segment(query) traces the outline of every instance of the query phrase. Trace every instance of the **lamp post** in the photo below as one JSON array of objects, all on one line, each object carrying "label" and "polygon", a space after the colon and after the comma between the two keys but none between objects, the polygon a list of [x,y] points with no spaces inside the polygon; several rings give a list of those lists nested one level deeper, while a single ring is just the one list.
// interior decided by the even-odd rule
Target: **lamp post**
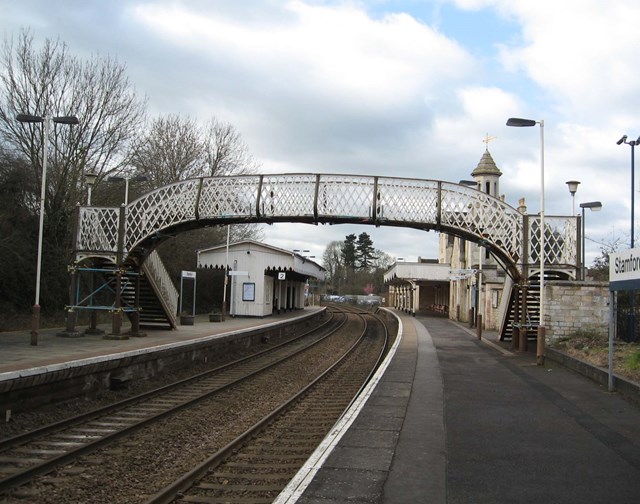
[{"label": "lamp post", "polygon": [[226,314],[226,297],[228,280],[229,266],[229,255],[230,233],[230,225],[227,225],[226,250],[226,258],[224,274],[223,289],[223,297],[221,311],[221,321],[225,322]]},{"label": "lamp post", "polygon": [[144,182],[149,180],[148,176],[140,175],[131,177],[113,176],[107,178],[108,182],[120,182],[125,181],[125,193],[124,206],[128,206],[128,202],[129,188],[130,182]]},{"label": "lamp post", "polygon": [[[635,176],[635,146],[640,144],[640,136],[635,140],[627,141],[627,135],[623,135],[617,142],[617,145],[625,144],[630,145],[631,149],[631,211],[630,244],[630,248],[633,249],[635,241],[634,236],[635,219],[634,215],[635,205],[634,196],[635,188],[635,184],[634,180]],[[635,290],[630,290],[630,303],[629,328],[631,341],[635,340]]]},{"label": "lamp post", "polygon": [[585,258],[585,209],[588,208],[592,211],[600,211],[602,208],[602,202],[597,201],[582,203],[579,205],[582,210],[582,232],[581,230],[582,238],[582,280],[584,281],[586,277]]},{"label": "lamp post", "polygon": [[635,208],[634,197],[635,185],[634,178],[635,170],[634,163],[635,157],[634,152],[635,146],[640,144],[640,137],[636,140],[627,141],[627,135],[623,135],[621,139],[617,141],[617,145],[626,144],[631,146],[631,231],[630,248],[634,248],[634,212]]},{"label": "lamp post", "polygon": [[577,191],[578,186],[580,183],[579,181],[571,180],[566,182],[567,185],[572,198],[572,214],[571,212],[572,217],[575,216],[575,194]]},{"label": "lamp post", "polygon": [[540,225],[540,237],[539,241],[540,249],[539,255],[540,283],[540,293],[539,302],[540,322],[538,327],[536,357],[537,359],[537,365],[544,365],[545,353],[545,338],[544,315],[544,285],[545,247],[545,226],[544,213],[545,207],[544,166],[544,120],[537,121],[532,119],[512,118],[508,118],[506,125],[514,127],[532,127],[539,123],[540,127],[540,138],[541,152],[540,156],[541,162],[541,182]]},{"label": "lamp post", "polygon": [[44,224],[44,208],[46,193],[46,181],[48,152],[49,132],[51,122],[71,125],[79,124],[78,118],[74,116],[38,116],[26,114],[18,114],[15,119],[22,123],[44,123],[43,154],[39,218],[39,226],[36,273],[35,302],[33,308],[33,313],[31,337],[31,345],[37,345],[40,326],[40,293],[42,258],[43,226]]},{"label": "lamp post", "polygon": [[93,173],[86,173],[85,176],[85,182],[87,185],[88,190],[87,197],[87,206],[91,206],[92,192],[92,188],[94,185],[97,179],[98,175]]}]

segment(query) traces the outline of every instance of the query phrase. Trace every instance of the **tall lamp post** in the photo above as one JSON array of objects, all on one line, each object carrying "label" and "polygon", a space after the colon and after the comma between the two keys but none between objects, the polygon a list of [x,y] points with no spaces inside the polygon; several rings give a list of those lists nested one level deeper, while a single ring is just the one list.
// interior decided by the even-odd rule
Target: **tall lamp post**
[{"label": "tall lamp post", "polygon": [[544,271],[545,261],[545,222],[544,218],[545,202],[544,169],[544,120],[537,120],[517,118],[508,118],[506,125],[514,127],[532,127],[539,123],[540,127],[540,138],[541,152],[540,156],[541,162],[541,173],[540,234],[539,244],[540,246],[539,258],[540,280],[540,292],[539,303],[540,321],[537,334],[537,346],[536,351],[537,365],[544,365],[545,353],[545,338],[544,315],[544,299],[545,275]]},{"label": "tall lamp post", "polygon": [[[635,176],[635,146],[640,144],[640,136],[635,140],[627,141],[627,135],[623,135],[617,142],[617,145],[625,144],[630,145],[631,149],[631,209],[630,248],[633,249],[635,241],[634,236],[635,219],[634,215],[635,207],[634,195],[635,191],[635,184],[634,180]],[[635,291],[631,290],[630,293],[630,304],[629,327],[631,341],[635,340]]]},{"label": "tall lamp post", "polygon": [[600,211],[602,208],[602,202],[597,201],[582,203],[579,205],[582,210],[582,228],[581,232],[582,238],[582,278],[583,282],[586,278],[585,257],[585,209],[588,208],[592,211]]},{"label": "tall lamp post", "polygon": [[631,231],[630,248],[634,248],[634,212],[635,208],[634,199],[635,184],[634,179],[635,170],[634,163],[635,157],[634,152],[635,146],[640,144],[640,137],[636,140],[627,141],[627,135],[623,135],[621,139],[617,141],[617,145],[626,144],[631,146]]},{"label": "tall lamp post", "polygon": [[575,216],[575,195],[577,191],[578,186],[580,183],[579,181],[571,180],[566,182],[567,185],[572,198],[572,214],[571,212],[572,217]]},{"label": "tall lamp post", "polygon": [[74,116],[40,116],[25,114],[18,114],[15,119],[22,123],[44,123],[43,153],[40,204],[39,217],[39,227],[37,257],[35,297],[35,302],[33,308],[31,339],[31,345],[37,345],[40,328],[40,289],[41,279],[42,257],[43,228],[44,222],[44,209],[46,193],[46,184],[49,132],[51,122],[72,125],[79,124],[78,118]]}]

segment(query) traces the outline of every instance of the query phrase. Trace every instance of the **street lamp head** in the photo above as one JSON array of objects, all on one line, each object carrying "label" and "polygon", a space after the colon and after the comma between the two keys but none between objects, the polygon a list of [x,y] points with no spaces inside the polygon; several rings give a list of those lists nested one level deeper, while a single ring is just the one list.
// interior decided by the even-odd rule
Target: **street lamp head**
[{"label": "street lamp head", "polygon": [[19,114],[16,116],[16,120],[23,123],[40,123],[44,122],[44,118],[43,117],[27,114]]},{"label": "street lamp head", "polygon": [[537,120],[518,118],[509,118],[507,121],[506,125],[508,126],[517,127],[531,127],[537,125]]},{"label": "street lamp head", "polygon": [[616,142],[618,144],[616,145],[620,145],[625,142],[626,142],[627,136],[628,135],[623,135],[621,139]]},{"label": "street lamp head", "polygon": [[[19,114],[15,117],[17,121],[25,123],[41,123],[45,121],[45,117],[27,114]],[[79,119],[75,116],[57,116],[50,119],[55,123],[65,124],[70,125],[75,125],[79,124]]]},{"label": "street lamp head", "polygon": [[94,173],[86,173],[85,176],[85,180],[87,185],[92,186],[94,185],[98,177],[98,175]]},{"label": "street lamp head", "polygon": [[595,201],[591,202],[581,203],[579,206],[584,209],[587,208],[591,209],[593,211],[600,211],[602,208],[602,203],[599,201]]},{"label": "street lamp head", "polygon": [[460,180],[458,184],[470,187],[477,187],[477,183],[476,181],[468,180]]},{"label": "street lamp head", "polygon": [[571,180],[566,182],[567,185],[571,195],[573,196],[576,193],[578,186],[580,183],[579,181]]},{"label": "street lamp head", "polygon": [[134,182],[144,182],[149,181],[148,177],[144,175],[138,175],[131,177],[115,176],[111,176],[107,178],[108,183],[109,182],[123,182],[129,180],[127,181]]},{"label": "street lamp head", "polygon": [[71,125],[75,125],[79,124],[79,119],[75,116],[56,116],[58,117],[53,117],[52,120],[55,123],[66,124]]}]

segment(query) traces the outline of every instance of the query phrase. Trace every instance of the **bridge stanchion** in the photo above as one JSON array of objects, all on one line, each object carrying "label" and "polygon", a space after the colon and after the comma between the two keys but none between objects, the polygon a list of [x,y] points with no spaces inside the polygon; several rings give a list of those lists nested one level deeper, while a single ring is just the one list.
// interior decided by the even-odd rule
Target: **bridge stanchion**
[{"label": "bridge stanchion", "polygon": [[543,325],[538,326],[537,334],[536,357],[536,361],[538,366],[543,366],[545,361],[545,344],[546,330]]},{"label": "bridge stanchion", "polygon": [[520,331],[519,325],[513,324],[512,334],[511,349],[514,350],[518,349],[519,345]]},{"label": "bridge stanchion", "polygon": [[131,315],[131,329],[129,332],[130,335],[134,337],[146,337],[147,333],[140,331],[140,308],[138,307]]},{"label": "bridge stanchion", "polygon": [[73,307],[76,301],[74,296],[77,288],[78,278],[77,268],[70,268],[71,275],[71,279],[69,293],[70,304],[67,308],[66,319],[66,325],[65,329],[57,333],[57,336],[62,337],[69,337],[73,338],[83,336],[76,328],[77,318],[77,314]]},{"label": "bridge stanchion", "polygon": [[525,325],[521,325],[519,332],[519,351],[522,352],[527,352],[528,336],[528,329]]},{"label": "bridge stanchion", "polygon": [[482,336],[482,316],[483,315],[479,314],[477,316],[476,328],[476,332],[478,340],[481,340]]},{"label": "bridge stanchion", "polygon": [[520,305],[521,309],[520,316],[520,327],[519,350],[522,352],[527,352],[528,336],[528,329],[526,316],[527,312],[527,292],[528,290],[527,285],[523,285],[521,289],[521,301]]},{"label": "bridge stanchion", "polygon": [[123,320],[122,319],[123,315],[121,305],[121,279],[122,273],[120,269],[116,272],[115,295],[115,304],[112,316],[112,333],[103,335],[103,339],[114,340],[125,339],[129,339],[129,336],[121,333],[121,329]]}]

